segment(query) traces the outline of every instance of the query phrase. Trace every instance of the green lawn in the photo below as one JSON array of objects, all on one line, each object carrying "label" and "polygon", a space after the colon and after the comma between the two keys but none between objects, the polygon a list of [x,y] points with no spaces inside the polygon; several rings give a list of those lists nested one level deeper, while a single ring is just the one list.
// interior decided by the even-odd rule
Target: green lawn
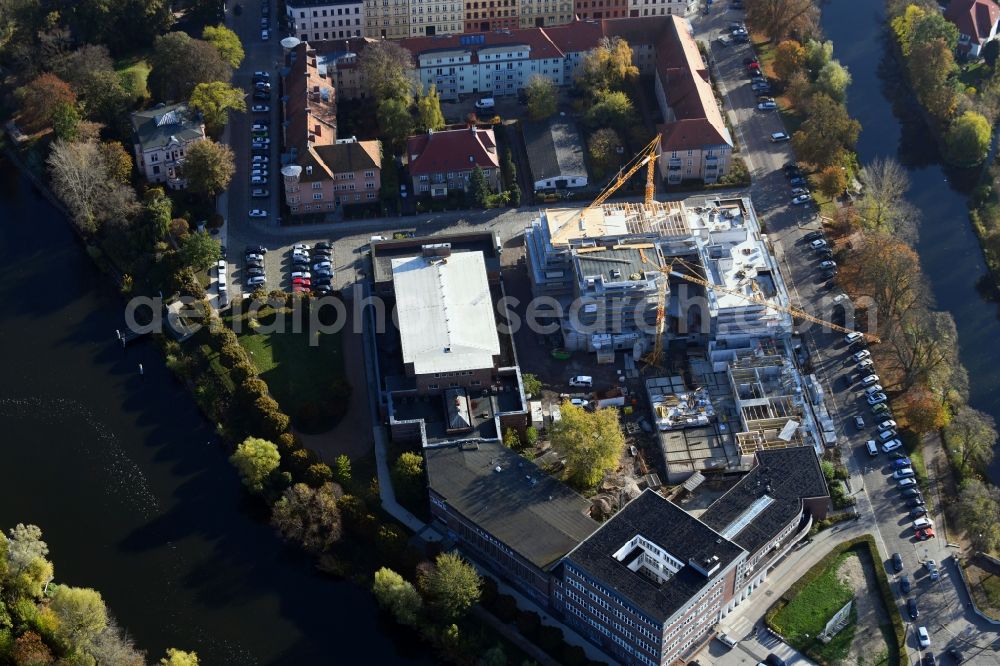
[{"label": "green lawn", "polygon": [[138,96],[145,97],[149,96],[148,90],[146,84],[151,68],[145,58],[145,53],[120,59],[115,64],[116,71],[120,73],[131,72],[135,72],[138,90],[136,92]]},{"label": "green lawn", "polygon": [[[286,332],[263,333],[244,331],[239,337],[239,342],[249,353],[262,379],[267,383],[269,391],[286,413],[290,415],[296,427],[306,432],[323,432],[332,427],[343,413],[340,408],[346,408],[347,399],[341,393],[344,383],[344,372],[341,333],[329,333],[309,335],[307,324],[299,334],[291,332],[291,323],[287,321]],[[309,345],[311,338],[317,344]]]},{"label": "green lawn", "polygon": [[[823,629],[832,616],[854,596],[851,589],[837,577],[836,573],[843,561],[849,557],[857,557],[854,553],[847,552],[837,557],[811,583],[807,585],[774,616],[771,622],[773,628],[794,646],[803,649],[815,642],[815,638]],[[834,642],[824,648],[832,648]]]}]

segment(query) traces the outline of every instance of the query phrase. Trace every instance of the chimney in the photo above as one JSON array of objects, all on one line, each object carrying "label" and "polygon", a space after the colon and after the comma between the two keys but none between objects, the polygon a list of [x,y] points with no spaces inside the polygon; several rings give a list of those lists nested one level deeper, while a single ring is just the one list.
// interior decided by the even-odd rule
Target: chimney
[{"label": "chimney", "polygon": [[317,136],[322,136],[322,131],[321,126],[318,122],[315,126],[314,130],[314,134]]},{"label": "chimney", "polygon": [[312,175],[313,169],[314,168],[310,165],[305,167],[307,176],[308,175]]}]

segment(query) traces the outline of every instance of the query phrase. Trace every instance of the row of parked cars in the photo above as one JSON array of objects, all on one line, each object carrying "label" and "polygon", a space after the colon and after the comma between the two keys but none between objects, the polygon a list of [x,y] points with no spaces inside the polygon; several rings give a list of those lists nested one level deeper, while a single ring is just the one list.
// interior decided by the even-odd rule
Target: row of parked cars
[{"label": "row of parked cars", "polygon": [[247,277],[246,284],[249,289],[264,288],[266,285],[266,279],[264,263],[267,247],[259,246],[248,246],[245,251],[244,256],[244,271]]},{"label": "row of parked cars", "polygon": [[312,291],[317,294],[328,294],[333,292],[332,281],[334,275],[332,261],[332,245],[327,242],[320,242],[311,247],[305,244],[296,244],[291,247],[291,282],[293,292],[299,293]]},{"label": "row of parked cars", "polygon": [[[813,231],[808,233],[804,236],[804,240],[807,244],[807,251],[811,252],[818,262],[817,266],[820,271],[823,278],[827,280],[832,280],[836,277],[837,271],[837,265],[833,258],[833,252],[821,231]],[[861,338],[863,343],[863,336],[858,334]],[[810,196],[807,194],[798,196]]]}]

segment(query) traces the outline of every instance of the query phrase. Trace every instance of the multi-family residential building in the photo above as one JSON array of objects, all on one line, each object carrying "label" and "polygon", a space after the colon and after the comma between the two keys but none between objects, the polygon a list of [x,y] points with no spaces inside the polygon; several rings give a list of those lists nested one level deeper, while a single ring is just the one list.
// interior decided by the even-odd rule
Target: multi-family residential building
[{"label": "multi-family residential building", "polygon": [[580,19],[611,19],[628,17],[628,12],[629,0],[575,0],[574,5],[575,15]]},{"label": "multi-family residential building", "polygon": [[409,28],[411,37],[421,36],[449,35],[462,33],[464,29],[465,19],[464,3],[459,0],[409,0],[410,11]]},{"label": "multi-family residential building", "polygon": [[351,138],[338,140],[334,145],[311,146],[303,152],[298,153],[296,163],[283,165],[281,171],[286,202],[292,214],[301,214],[336,211],[341,206],[373,203],[378,200],[381,184],[381,148],[378,140],[361,141]]},{"label": "multi-family residential building", "polygon": [[358,141],[354,138],[338,140],[336,120],[336,92],[329,74],[328,64],[304,41],[290,51],[284,82],[285,94],[282,98],[283,121],[282,126],[283,164],[281,171],[286,202],[292,214],[331,212],[344,205],[361,204],[377,201],[381,185],[381,149],[378,141]]},{"label": "multi-family residential building", "polygon": [[131,117],[133,129],[133,146],[137,167],[150,183],[163,183],[174,189],[180,189],[186,186],[180,168],[184,160],[187,147],[192,143],[206,138],[204,125],[200,115],[190,110],[183,104],[165,105],[161,104],[151,109],[133,113]]},{"label": "multi-family residential building", "polygon": [[659,129],[662,135],[659,166],[661,175],[671,184],[677,184],[685,180],[702,180],[707,183],[714,183],[728,171],[733,145],[733,141],[712,88],[707,65],[704,61],[685,21],[677,16],[669,16],[657,47],[657,63],[655,81],[655,94],[664,120]]},{"label": "multi-family residential building", "polygon": [[469,33],[514,29],[519,27],[518,8],[518,0],[465,0],[465,15],[464,32]]},{"label": "multi-family residential building", "polygon": [[314,41],[340,39],[365,36],[366,18],[363,0],[289,0],[286,4],[286,11],[289,21],[293,25],[294,35],[303,41]]},{"label": "multi-family residential building", "polygon": [[519,0],[519,27],[523,28],[540,27],[546,27],[570,23],[574,20],[574,5],[573,0]]},{"label": "multi-family residential building", "polygon": [[412,191],[418,196],[446,197],[451,190],[467,191],[472,171],[477,167],[481,169],[491,190],[495,192],[499,191],[501,182],[495,135],[492,129],[483,129],[472,126],[468,128],[433,131],[407,139],[406,151],[409,171],[412,179]]},{"label": "multi-family residential building", "polygon": [[944,18],[955,24],[959,31],[958,49],[960,53],[965,53],[973,57],[979,57],[985,44],[997,38],[1000,21],[1000,8],[994,0],[951,0],[944,11]]},{"label": "multi-family residential building", "polygon": [[371,37],[393,39],[400,39],[410,36],[410,0],[364,0],[365,26],[365,35]]},{"label": "multi-family residential building", "polygon": [[695,9],[697,5],[697,0],[628,0],[628,17],[635,17],[660,16],[675,14],[682,16],[686,16],[692,13]]},{"label": "multi-family residential building", "polygon": [[359,59],[365,48],[376,40],[369,38],[352,38],[347,40],[340,40],[314,43],[310,43],[308,48],[314,52],[317,62],[317,72],[320,78],[332,83],[338,100],[351,100],[364,98],[368,93],[359,64]]},{"label": "multi-family residential building", "polygon": [[459,35],[443,38],[414,38],[402,40],[401,45],[414,54],[416,69],[415,74],[424,88],[435,85],[442,101],[458,100],[461,95],[477,94],[492,96],[515,95],[535,74],[547,77],[557,85],[564,85],[563,70],[563,55],[540,29],[518,30]]}]

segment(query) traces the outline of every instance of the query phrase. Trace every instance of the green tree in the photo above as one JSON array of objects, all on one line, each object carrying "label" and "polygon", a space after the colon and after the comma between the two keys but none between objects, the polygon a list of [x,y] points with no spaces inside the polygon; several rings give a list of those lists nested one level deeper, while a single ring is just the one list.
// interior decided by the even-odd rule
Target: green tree
[{"label": "green tree", "polygon": [[169,648],[165,657],[160,659],[159,666],[199,666],[199,660],[196,652],[186,652],[173,648]]},{"label": "green tree", "polygon": [[793,136],[793,144],[796,152],[800,159],[821,167],[840,164],[848,150],[853,149],[861,128],[859,122],[849,116],[844,105],[837,102],[824,93],[816,93],[809,102],[805,121]]},{"label": "green tree", "polygon": [[808,39],[805,44],[806,56],[806,66],[812,76],[816,76],[821,69],[832,59],[833,49],[833,42],[828,40],[823,42],[813,39]]},{"label": "green tree", "polygon": [[825,196],[832,199],[840,195],[845,191],[847,184],[847,174],[844,168],[837,166],[829,166],[822,170],[817,177],[817,189]]},{"label": "green tree", "polygon": [[625,441],[616,410],[609,408],[590,412],[564,401],[561,407],[562,420],[552,425],[550,438],[553,447],[566,456],[566,476],[568,481],[577,488],[584,489],[594,487],[606,473],[616,467],[625,445]]},{"label": "green tree", "polygon": [[474,568],[459,555],[454,553],[443,553],[437,556],[434,566],[430,571],[422,575],[420,583],[428,598],[430,606],[441,619],[447,622],[459,620],[480,599],[482,580]]},{"label": "green tree", "polygon": [[508,659],[502,645],[497,644],[485,651],[479,659],[478,666],[507,666]]},{"label": "green tree", "polygon": [[164,101],[179,101],[188,98],[197,84],[218,81],[229,81],[232,74],[232,67],[224,59],[216,47],[206,41],[195,39],[182,32],[172,32],[156,38],[153,51],[148,60],[151,70],[147,80],[147,85],[155,98]]},{"label": "green tree", "polygon": [[958,27],[949,20],[945,19],[942,13],[937,11],[928,11],[913,23],[913,29],[910,41],[911,45],[930,42],[938,39],[942,39],[952,53],[957,48],[959,35]]},{"label": "green tree", "polygon": [[557,88],[550,78],[535,74],[530,78],[525,88],[525,93],[527,100],[527,108],[529,117],[533,120],[540,120],[551,116],[557,111]]},{"label": "green tree", "polygon": [[61,102],[54,110],[51,117],[51,122],[53,130],[57,138],[70,141],[75,139],[78,134],[79,125],[81,118],[76,105],[65,102]]},{"label": "green tree", "polygon": [[245,55],[243,46],[237,34],[220,23],[216,26],[205,26],[201,38],[217,49],[221,56],[233,69],[237,69],[243,61]]},{"label": "green tree", "polygon": [[220,81],[205,83],[199,83],[193,90],[189,103],[190,107],[202,113],[208,132],[214,136],[220,135],[228,121],[228,111],[246,112],[245,94],[242,90]]},{"label": "green tree", "polygon": [[137,96],[130,83],[120,73],[113,71],[98,71],[90,74],[79,87],[87,117],[95,121],[103,123],[112,128],[121,135],[126,128],[130,109]]},{"label": "green tree", "polygon": [[985,552],[992,552],[1000,547],[1000,492],[995,486],[988,486],[979,479],[971,478],[963,481],[960,487],[958,501],[959,512],[967,536],[977,548]]},{"label": "green tree", "polygon": [[403,145],[406,139],[413,132],[413,119],[409,108],[410,104],[408,100],[397,97],[379,98],[376,113],[378,124],[384,138],[388,139],[393,148],[398,149]]},{"label": "green tree", "polygon": [[915,4],[909,4],[903,13],[895,17],[891,21],[891,26],[904,56],[909,56],[913,42],[913,38],[916,24],[927,15],[927,10]]},{"label": "green tree", "polygon": [[433,83],[429,88],[426,94],[419,97],[416,104],[416,129],[420,132],[425,132],[428,130],[438,130],[445,126],[445,120],[440,107],[440,98]]},{"label": "green tree", "polygon": [[19,116],[18,121],[22,128],[29,132],[35,132],[51,125],[56,110],[63,104],[75,106],[77,101],[76,95],[70,86],[64,81],[52,73],[45,73],[38,76],[25,85],[15,91],[15,96],[19,104]]},{"label": "green tree", "polygon": [[531,373],[524,373],[522,376],[522,381],[525,393],[529,396],[540,396],[542,389],[542,383],[537,376]]},{"label": "green tree", "polygon": [[185,160],[182,169],[189,191],[211,198],[223,191],[229,184],[235,172],[235,164],[233,151],[226,145],[218,143],[209,139],[193,142],[187,147]]},{"label": "green tree", "polygon": [[995,423],[991,416],[972,408],[964,404],[957,411],[944,431],[946,444],[963,475],[967,474],[970,467],[980,473],[984,472],[992,462],[994,455],[994,447],[998,436]]},{"label": "green tree", "polygon": [[980,164],[985,158],[989,150],[991,134],[991,127],[989,121],[982,115],[974,111],[966,111],[952,123],[945,137],[945,152],[948,162],[957,166],[968,167]]},{"label": "green tree", "polygon": [[107,626],[108,619],[106,606],[101,596],[97,591],[87,588],[77,588],[60,585],[54,587],[50,607],[58,619],[58,634],[71,645],[78,648],[83,648],[89,645]]},{"label": "green tree", "polygon": [[474,202],[481,208],[487,208],[489,204],[490,188],[486,180],[482,169],[477,165],[473,170],[469,181],[468,192]]},{"label": "green tree", "polygon": [[513,161],[512,154],[508,147],[504,152],[501,163],[501,172],[503,182],[512,187],[516,185],[517,181],[517,172],[516,167]]},{"label": "green tree", "polygon": [[345,454],[341,454],[335,459],[334,468],[334,476],[336,481],[343,486],[350,484],[352,477],[352,467],[350,458]]},{"label": "green tree", "polygon": [[507,428],[504,433],[503,440],[504,445],[509,448],[515,450],[519,450],[521,446],[521,440],[515,428]]},{"label": "green tree", "polygon": [[822,67],[819,72],[816,81],[817,88],[828,95],[833,99],[842,102],[846,99],[846,91],[852,80],[850,74],[847,69],[836,60],[831,60]]},{"label": "green tree", "polygon": [[404,102],[404,106],[408,107],[412,98],[413,82],[411,75],[413,68],[413,58],[410,52],[395,41],[380,40],[366,46],[359,58],[359,69],[372,98],[381,101],[392,98],[398,99]]},{"label": "green tree", "polygon": [[341,517],[337,504],[337,497],[343,493],[332,483],[328,483],[319,488],[313,488],[303,483],[296,483],[285,491],[272,510],[271,523],[283,537],[300,545],[307,551],[313,553],[322,553],[340,538],[342,531]]},{"label": "green tree", "polygon": [[950,118],[957,106],[957,96],[954,88],[948,80],[956,69],[953,52],[944,40],[940,38],[922,42],[913,42],[911,56],[907,62],[910,80],[915,93],[922,105],[933,115],[941,121]]},{"label": "green tree", "polygon": [[403,452],[396,460],[392,469],[392,478],[393,484],[399,494],[415,497],[419,494],[423,486],[423,477],[424,465],[422,456],[412,452]]},{"label": "green tree", "polygon": [[244,484],[254,493],[262,492],[269,477],[280,466],[280,455],[275,444],[264,439],[249,437],[237,446],[229,461],[236,467]]},{"label": "green tree", "polygon": [[205,270],[216,263],[221,257],[221,248],[218,242],[205,231],[198,231],[187,236],[181,245],[180,257],[185,266],[189,266],[197,270]]},{"label": "green tree", "polygon": [[588,142],[588,150],[594,174],[595,180],[601,180],[610,172],[615,171],[619,163],[618,150],[623,145],[617,132],[613,129],[607,127],[598,130],[591,135]]},{"label": "green tree", "polygon": [[634,108],[632,102],[624,92],[616,91],[612,92],[601,92],[596,95],[594,103],[590,106],[585,115],[587,124],[595,128],[610,127],[620,132],[625,130],[633,122],[634,114]]},{"label": "green tree", "polygon": [[802,44],[795,40],[784,40],[776,48],[772,66],[775,73],[781,80],[787,81],[795,74],[803,71],[806,63],[806,51]]},{"label": "green tree", "polygon": [[586,53],[578,66],[575,76],[577,85],[592,96],[597,97],[600,93],[619,90],[629,81],[638,76],[638,69],[633,63],[632,49],[627,42],[619,37],[603,37],[595,48]]},{"label": "green tree", "polygon": [[375,572],[372,590],[375,597],[380,606],[392,613],[398,623],[408,626],[418,626],[423,603],[420,595],[412,584],[393,570],[384,567]]}]

